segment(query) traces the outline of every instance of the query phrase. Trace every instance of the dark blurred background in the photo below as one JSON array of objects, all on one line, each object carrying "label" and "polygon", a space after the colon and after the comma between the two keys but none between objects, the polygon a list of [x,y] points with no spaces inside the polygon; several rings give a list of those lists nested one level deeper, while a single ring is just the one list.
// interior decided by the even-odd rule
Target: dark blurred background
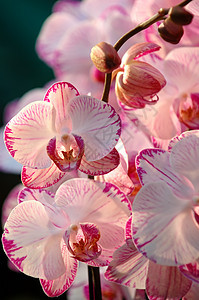
[{"label": "dark blurred background", "polygon": [[[0,23],[0,113],[0,122],[2,127],[3,121],[3,114],[4,108],[8,102],[21,97],[29,90],[36,87],[41,87],[46,83],[54,78],[52,70],[39,59],[35,50],[35,43],[41,27],[46,18],[51,14],[52,8],[56,0],[22,0],[14,1],[8,0],[6,1],[1,1],[0,10],[1,10]],[[0,288],[0,300],[32,300],[49,299],[43,292],[38,279],[34,279],[25,275],[9,270],[7,266],[7,258],[0,245],[1,252],[0,259]],[[18,183],[20,183],[20,175],[0,173],[0,203],[1,207],[4,200],[11,189]],[[66,299],[66,294],[57,298],[60,299]]]}]

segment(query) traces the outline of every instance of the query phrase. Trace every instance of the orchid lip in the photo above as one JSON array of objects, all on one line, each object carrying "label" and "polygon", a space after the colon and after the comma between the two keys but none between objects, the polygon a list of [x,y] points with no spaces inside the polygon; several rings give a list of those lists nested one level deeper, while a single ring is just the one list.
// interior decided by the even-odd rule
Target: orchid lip
[{"label": "orchid lip", "polygon": [[101,246],[97,243],[100,238],[100,233],[98,228],[93,224],[80,224],[79,226],[75,224],[72,224],[66,231],[64,237],[67,247],[73,258],[83,262],[87,262],[90,261],[99,257],[102,251],[102,250]]}]

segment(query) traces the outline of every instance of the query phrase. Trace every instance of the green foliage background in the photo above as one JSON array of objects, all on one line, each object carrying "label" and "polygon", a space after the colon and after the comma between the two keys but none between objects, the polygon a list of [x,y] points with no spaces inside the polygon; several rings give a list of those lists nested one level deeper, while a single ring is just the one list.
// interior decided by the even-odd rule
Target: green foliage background
[{"label": "green foliage background", "polygon": [[42,87],[45,83],[53,78],[53,71],[45,65],[38,57],[35,50],[35,43],[41,27],[44,21],[50,14],[55,0],[21,0],[15,1],[11,0],[1,1],[0,10],[1,10],[0,19],[0,96],[1,126],[3,121],[3,111],[5,106],[8,102],[20,97],[29,90],[36,87]]}]

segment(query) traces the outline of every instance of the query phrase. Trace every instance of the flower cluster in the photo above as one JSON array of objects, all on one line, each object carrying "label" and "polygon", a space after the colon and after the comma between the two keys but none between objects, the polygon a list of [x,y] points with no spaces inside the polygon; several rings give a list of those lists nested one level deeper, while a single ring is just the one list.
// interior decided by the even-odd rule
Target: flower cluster
[{"label": "flower cluster", "polygon": [[[100,0],[67,1],[61,0],[54,5],[52,13],[42,26],[36,45],[37,54],[54,70],[55,80],[43,88],[30,91],[23,98],[8,105],[4,135],[4,142],[10,156],[1,151],[0,170],[21,171],[22,185],[17,186],[4,202],[2,221],[4,228],[2,243],[12,268],[39,279],[44,292],[51,297],[59,296],[70,288],[68,295],[70,300],[77,287],[81,287],[80,297],[88,299],[88,287],[84,279],[79,283],[75,281],[78,265],[88,265],[88,268],[105,267],[102,277],[102,299],[144,299],[141,290],[151,299],[196,300],[199,290],[199,73],[199,6],[197,0],[181,2],[174,0],[147,0],[144,6],[142,1]],[[19,164],[13,165],[13,159]],[[141,26],[134,27],[141,21]]]}]

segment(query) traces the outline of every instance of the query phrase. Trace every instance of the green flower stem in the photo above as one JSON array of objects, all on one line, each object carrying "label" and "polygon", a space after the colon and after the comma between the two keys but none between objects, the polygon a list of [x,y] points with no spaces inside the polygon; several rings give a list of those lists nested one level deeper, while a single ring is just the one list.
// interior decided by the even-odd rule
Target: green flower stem
[{"label": "green flower stem", "polygon": [[[138,33],[144,30],[153,24],[161,20],[163,20],[168,13],[170,8],[161,8],[156,14],[146,21],[143,22],[138,25],[133,29],[128,32],[124,35],[117,41],[113,47],[118,51],[126,41]],[[104,86],[102,98],[101,100],[107,103],[108,101],[109,94],[111,85],[112,73],[106,73],[105,77],[105,81]],[[179,6],[183,7],[192,1],[193,0],[185,0],[180,3]]]}]

